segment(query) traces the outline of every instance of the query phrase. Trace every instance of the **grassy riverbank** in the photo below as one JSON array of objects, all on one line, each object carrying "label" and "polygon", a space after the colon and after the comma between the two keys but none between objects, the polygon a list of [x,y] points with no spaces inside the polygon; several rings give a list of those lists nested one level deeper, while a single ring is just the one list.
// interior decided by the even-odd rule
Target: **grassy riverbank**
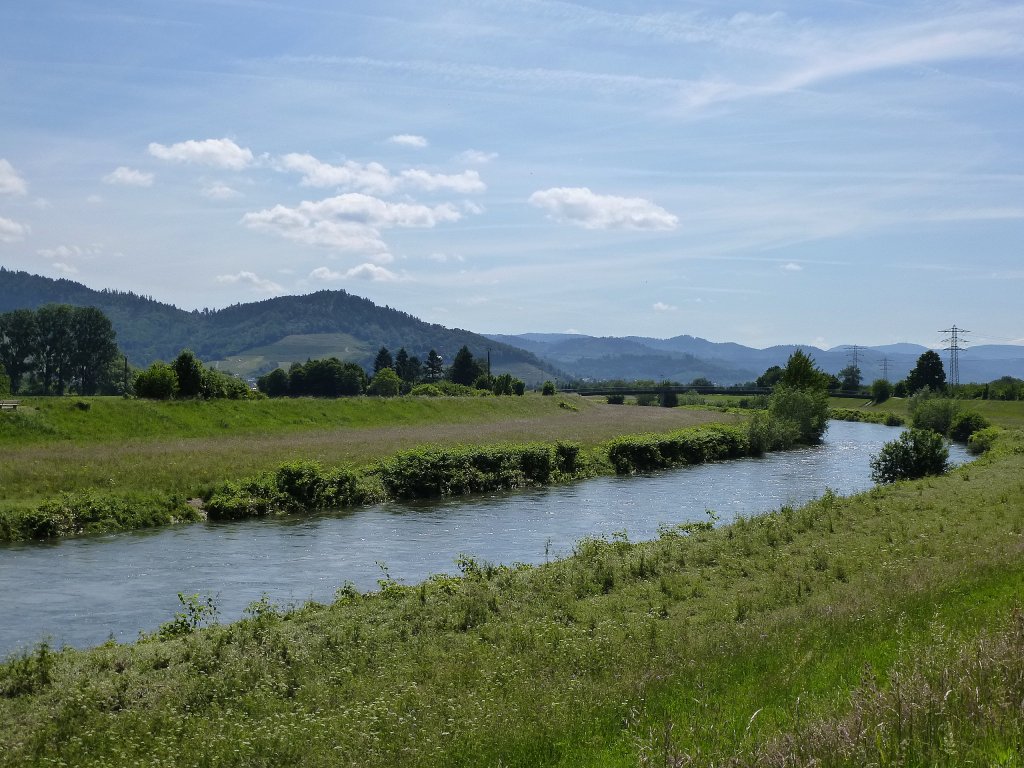
[{"label": "grassy riverbank", "polygon": [[0,464],[0,508],[35,505],[60,493],[96,489],[108,493],[194,496],[213,485],[262,473],[290,461],[316,461],[327,465],[361,467],[398,452],[427,446],[484,445],[503,443],[565,440],[590,447],[623,434],[670,431],[709,422],[736,421],[736,417],[716,411],[607,406],[575,397],[535,396],[494,398],[375,398],[186,402],[161,403],[113,398],[28,398],[16,413],[0,412],[0,444],[5,458]]},{"label": "grassy riverbank", "polygon": [[898,484],[846,499],[832,497],[718,529],[700,525],[666,530],[656,542],[583,541],[572,558],[533,568],[493,568],[466,558],[463,578],[438,577],[415,587],[383,581],[378,595],[340,589],[336,603],[287,611],[256,603],[244,622],[195,630],[205,616],[202,603],[192,603],[156,637],[132,646],[109,645],[83,652],[37,649],[0,667],[0,763],[83,765],[609,765],[793,765],[821,757],[830,765],[1018,765],[1021,759],[1022,625],[1015,611],[1024,587],[1024,437],[1008,433],[993,452],[945,477]]}]

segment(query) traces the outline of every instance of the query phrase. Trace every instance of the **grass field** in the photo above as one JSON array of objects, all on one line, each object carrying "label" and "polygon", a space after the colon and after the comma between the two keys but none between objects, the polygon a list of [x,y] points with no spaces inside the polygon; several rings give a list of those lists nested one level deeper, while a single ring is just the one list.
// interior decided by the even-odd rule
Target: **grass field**
[{"label": "grass field", "polygon": [[156,638],[135,645],[56,653],[41,647],[0,666],[0,762],[6,764],[107,765],[614,766],[753,765],[1021,765],[1024,745],[1020,704],[1024,691],[1024,622],[1019,614],[1024,577],[1024,438],[1009,433],[995,452],[942,478],[896,484],[847,499],[832,497],[715,529],[699,525],[665,531],[657,541],[583,540],[571,558],[538,567],[496,568],[466,560],[463,578],[439,577],[412,587],[385,581],[373,596],[342,589],[335,604],[285,611],[255,603],[244,622],[201,629],[202,611],[187,609]]},{"label": "grass field", "polygon": [[476,445],[507,442],[571,440],[591,446],[625,433],[664,432],[712,421],[734,421],[736,417],[716,411],[610,406],[581,398],[529,396],[498,398],[357,398],[329,400],[307,398],[251,401],[192,401],[164,403],[116,398],[28,398],[17,412],[0,412],[0,507],[34,503],[58,492],[94,488],[126,492],[151,491],[192,494],[209,485],[262,472],[294,459],[313,459],[329,465],[362,466],[399,451],[427,445]]}]

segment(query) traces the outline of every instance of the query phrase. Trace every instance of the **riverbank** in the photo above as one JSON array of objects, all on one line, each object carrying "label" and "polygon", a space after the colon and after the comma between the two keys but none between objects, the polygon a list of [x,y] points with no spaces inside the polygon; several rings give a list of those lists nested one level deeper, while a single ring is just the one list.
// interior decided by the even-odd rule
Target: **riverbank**
[{"label": "riverbank", "polygon": [[62,503],[61,494],[111,500],[116,509],[126,503],[150,509],[152,518],[197,519],[196,510],[185,503],[229,482],[257,476],[292,462],[316,462],[326,466],[360,469],[400,452],[428,447],[478,446],[532,442],[573,442],[587,450],[616,437],[640,432],[661,433],[713,422],[735,423],[740,417],[712,409],[700,410],[609,406],[575,397],[528,396],[497,398],[368,398],[158,403],[117,398],[29,398],[18,412],[0,414],[0,446],[5,454],[0,466],[0,512]]},{"label": "riverbank", "polygon": [[[843,765],[870,762],[874,750],[885,750],[895,765],[911,746],[927,763],[990,763],[1020,746],[1020,718],[999,713],[1001,677],[993,672],[982,706],[972,708],[966,663],[973,649],[1013,640],[1012,607],[1024,583],[1020,557],[1024,527],[1024,447],[1019,436],[1006,436],[989,455],[944,477],[894,485],[846,499],[834,497],[716,529],[702,523],[666,530],[657,541],[634,545],[620,539],[582,541],[571,558],[537,567],[493,567],[466,558],[462,578],[439,577],[408,588],[383,577],[377,595],[342,589],[335,604],[282,611],[265,601],[251,606],[247,621],[196,630],[209,616],[201,602],[185,602],[179,618],[146,643],[56,654],[40,647],[0,670],[0,719],[10,725],[0,736],[0,760],[12,765],[48,760],[79,765],[140,762],[159,765],[620,765],[771,762],[770,756],[811,747],[815,733],[842,732],[843,719],[863,713],[865,738]],[[924,713],[895,738],[883,730],[893,722],[886,709],[872,722],[873,690],[885,694],[893,670],[921,679],[948,669],[964,681],[935,708],[925,686],[900,687],[900,705]],[[994,642],[975,640],[985,627]]]}]

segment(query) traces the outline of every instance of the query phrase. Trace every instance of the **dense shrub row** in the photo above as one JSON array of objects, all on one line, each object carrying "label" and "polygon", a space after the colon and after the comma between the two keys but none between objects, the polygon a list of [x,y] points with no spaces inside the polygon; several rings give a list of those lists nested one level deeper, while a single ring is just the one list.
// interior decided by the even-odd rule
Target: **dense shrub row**
[{"label": "dense shrub row", "polygon": [[608,457],[617,474],[627,474],[650,471],[687,464],[695,464],[750,455],[750,444],[747,430],[741,427],[714,424],[701,427],[684,429],[672,433],[629,436],[616,439],[608,446]]},{"label": "dense shrub row", "polygon": [[228,482],[211,494],[205,502],[205,508],[209,519],[225,520],[311,510],[334,509],[356,505],[366,500],[366,493],[362,488],[359,475],[355,471],[345,468],[324,468],[319,463],[310,461],[297,461],[284,464],[273,472],[240,481]]},{"label": "dense shrub row", "polygon": [[0,541],[18,541],[137,529],[199,520],[203,515],[178,496],[138,495],[116,496],[91,490],[74,493],[65,493],[34,508],[11,509],[0,512]]},{"label": "dense shrub row", "polygon": [[897,414],[892,413],[874,412],[869,412],[853,409],[834,408],[829,410],[829,418],[841,421],[883,424],[887,426],[902,426],[906,423],[903,418]]},{"label": "dense shrub row", "polygon": [[376,470],[385,494],[391,498],[401,499],[438,497],[547,484],[556,479],[572,477],[578,471],[579,445],[561,442],[556,444],[527,444],[484,447],[463,447],[406,451],[382,462]]}]

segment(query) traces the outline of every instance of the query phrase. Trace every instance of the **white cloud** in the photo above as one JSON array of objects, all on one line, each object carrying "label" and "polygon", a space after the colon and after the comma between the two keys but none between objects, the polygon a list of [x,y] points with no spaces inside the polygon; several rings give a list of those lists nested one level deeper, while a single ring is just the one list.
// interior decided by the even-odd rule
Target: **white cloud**
[{"label": "white cloud", "polygon": [[0,217],[0,242],[11,243],[23,240],[30,230],[29,226],[6,218]]},{"label": "white cloud", "polygon": [[461,263],[465,261],[464,257],[459,254],[449,254],[440,252],[436,252],[428,255],[429,260],[439,263],[445,263],[456,262]]},{"label": "white cloud", "polygon": [[290,153],[281,157],[277,162],[277,167],[282,170],[300,173],[303,177],[300,183],[304,186],[319,187],[335,187],[360,191],[372,194],[390,194],[402,186],[418,188],[427,191],[449,190],[461,194],[482,193],[486,188],[477,171],[468,170],[458,174],[438,174],[419,169],[410,169],[401,172],[396,176],[381,164],[374,162],[363,164],[348,160],[340,165],[333,165],[323,162],[309,154]]},{"label": "white cloud", "polygon": [[486,190],[486,186],[476,170],[468,170],[458,174],[434,174],[418,169],[401,171],[400,178],[408,184],[422,189],[426,191],[449,190],[461,194],[469,194],[482,192]]},{"label": "white cloud", "polygon": [[0,194],[15,195],[22,195],[27,193],[27,184],[8,161],[4,158],[0,158]]},{"label": "white cloud", "polygon": [[250,149],[241,147],[227,137],[220,139],[190,140],[170,145],[163,145],[155,142],[149,144],[148,150],[151,155],[163,160],[206,165],[219,168],[238,171],[247,167],[253,162],[253,154]]},{"label": "white cloud", "polygon": [[321,187],[338,187],[357,190],[377,194],[387,194],[393,192],[399,183],[384,166],[373,162],[365,165],[348,160],[341,166],[327,164],[308,154],[290,153],[280,158],[277,165],[280,169],[300,173],[304,176],[301,181],[302,186]]},{"label": "white cloud", "polygon": [[104,202],[104,198],[100,195],[96,194],[92,194],[86,197],[86,202],[93,204],[100,204]]},{"label": "white cloud", "polygon": [[219,182],[210,184],[203,188],[201,194],[205,197],[212,200],[226,200],[233,199],[243,196],[241,193],[227,185]]},{"label": "white cloud", "polygon": [[781,266],[781,270],[792,272],[798,272],[803,271],[803,267],[801,265],[794,262],[790,262]]},{"label": "white cloud", "polygon": [[39,249],[35,252],[41,257],[47,259],[61,259],[65,260],[77,258],[98,256],[102,251],[101,247],[97,245],[82,247],[75,245],[60,245],[53,248],[45,249]]},{"label": "white cloud", "polygon": [[298,242],[352,252],[374,255],[378,261],[388,261],[392,259],[381,237],[381,230],[393,228],[432,228],[440,223],[457,221],[463,216],[453,205],[445,204],[432,207],[413,203],[396,203],[359,193],[349,193],[318,201],[304,201],[294,208],[278,205],[273,208],[245,214],[241,222],[252,229],[273,232]]},{"label": "white cloud", "polygon": [[363,263],[343,272],[331,270],[325,266],[313,270],[310,274],[311,278],[326,282],[332,282],[352,279],[382,282],[395,282],[402,279],[399,275],[381,266],[370,263]]},{"label": "white cloud", "polygon": [[235,284],[247,285],[259,292],[270,293],[280,293],[284,291],[284,288],[278,284],[270,280],[262,278],[250,271],[241,271],[233,275],[220,275],[215,278],[218,283],[228,285],[237,285]]},{"label": "white cloud", "polygon": [[152,186],[154,178],[154,174],[141,171],[125,166],[120,166],[113,171],[102,178],[103,183],[114,185],[144,187],[148,187]]},{"label": "white cloud", "polygon": [[388,139],[388,143],[415,148],[423,148],[427,147],[429,143],[427,139],[421,136],[408,134],[393,135]]},{"label": "white cloud", "polygon": [[497,152],[487,152],[473,149],[469,149],[457,155],[457,159],[461,162],[476,165],[489,163],[499,156]]},{"label": "white cloud", "polygon": [[640,198],[630,198],[595,194],[588,188],[552,188],[534,192],[529,199],[530,204],[547,211],[549,217],[560,222],[569,223],[589,229],[673,230],[678,226],[678,218],[650,201]]},{"label": "white cloud", "polygon": [[54,269],[62,273],[72,275],[77,274],[79,270],[73,265],[61,262],[57,262],[52,265]]},{"label": "white cloud", "polygon": [[660,312],[665,312],[676,311],[679,307],[672,305],[659,301],[653,304],[653,310]]}]

